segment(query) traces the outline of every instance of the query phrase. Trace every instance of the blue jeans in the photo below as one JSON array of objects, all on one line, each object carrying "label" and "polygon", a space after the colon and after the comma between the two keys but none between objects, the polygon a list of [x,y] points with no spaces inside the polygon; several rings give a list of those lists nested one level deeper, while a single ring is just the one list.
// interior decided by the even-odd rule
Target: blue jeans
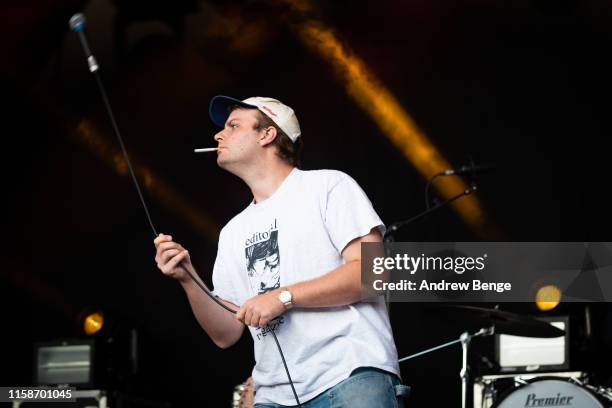
[{"label": "blue jeans", "polygon": [[[404,408],[403,398],[407,396],[410,388],[400,384],[400,380],[394,375],[378,369],[369,367],[362,367],[353,371],[348,378],[310,400],[301,404],[303,408]],[[266,404],[256,404],[254,408],[289,408],[278,404],[264,403]]]}]

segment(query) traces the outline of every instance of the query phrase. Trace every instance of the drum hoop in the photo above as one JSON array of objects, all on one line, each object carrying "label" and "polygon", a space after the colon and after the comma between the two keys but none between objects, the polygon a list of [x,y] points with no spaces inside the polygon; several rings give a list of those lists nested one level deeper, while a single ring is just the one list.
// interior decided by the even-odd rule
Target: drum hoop
[{"label": "drum hoop", "polygon": [[571,384],[585,391],[589,394],[595,398],[595,400],[601,404],[603,408],[606,408],[606,405],[604,405],[600,396],[585,387],[571,381],[571,377],[542,376],[542,377],[533,378],[528,380],[523,380],[528,384],[522,384],[513,388],[503,391],[499,396],[499,400],[494,403],[490,408],[499,408],[499,406],[508,396],[514,392],[519,390],[527,386],[541,381],[550,380],[555,380]]}]

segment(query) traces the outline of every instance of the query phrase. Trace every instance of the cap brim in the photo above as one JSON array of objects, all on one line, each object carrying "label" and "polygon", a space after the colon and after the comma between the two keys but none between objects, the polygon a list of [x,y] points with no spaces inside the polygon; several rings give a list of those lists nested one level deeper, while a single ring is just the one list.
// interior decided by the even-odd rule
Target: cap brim
[{"label": "cap brim", "polygon": [[218,126],[223,128],[225,124],[230,113],[228,110],[230,106],[238,105],[247,108],[259,109],[254,105],[247,104],[240,100],[230,97],[222,95],[218,95],[213,97],[210,103],[209,108],[209,115],[213,123]]}]

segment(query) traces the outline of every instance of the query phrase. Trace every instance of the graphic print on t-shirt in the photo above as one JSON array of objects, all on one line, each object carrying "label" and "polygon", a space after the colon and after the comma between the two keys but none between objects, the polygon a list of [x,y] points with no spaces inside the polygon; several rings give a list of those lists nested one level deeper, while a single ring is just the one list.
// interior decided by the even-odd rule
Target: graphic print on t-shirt
[{"label": "graphic print on t-shirt", "polygon": [[276,219],[265,232],[255,232],[245,243],[245,253],[248,278],[254,293],[259,295],[280,287],[280,259],[277,223]]},{"label": "graphic print on t-shirt", "polygon": [[[272,290],[280,287],[280,255],[278,237],[277,220],[275,219],[266,231],[253,233],[245,242],[245,253],[247,272],[249,283],[253,291],[256,295],[260,295]],[[272,331],[276,331],[279,326],[285,323],[284,315],[277,318],[264,327],[254,328],[254,335],[257,340],[261,340]]]}]

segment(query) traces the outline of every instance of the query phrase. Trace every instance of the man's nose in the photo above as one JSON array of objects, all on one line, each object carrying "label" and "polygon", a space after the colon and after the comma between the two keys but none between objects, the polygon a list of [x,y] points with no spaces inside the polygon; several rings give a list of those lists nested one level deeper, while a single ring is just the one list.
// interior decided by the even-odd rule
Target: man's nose
[{"label": "man's nose", "polygon": [[218,141],[222,140],[222,134],[223,130],[215,134],[214,139],[215,141],[220,142]]}]

